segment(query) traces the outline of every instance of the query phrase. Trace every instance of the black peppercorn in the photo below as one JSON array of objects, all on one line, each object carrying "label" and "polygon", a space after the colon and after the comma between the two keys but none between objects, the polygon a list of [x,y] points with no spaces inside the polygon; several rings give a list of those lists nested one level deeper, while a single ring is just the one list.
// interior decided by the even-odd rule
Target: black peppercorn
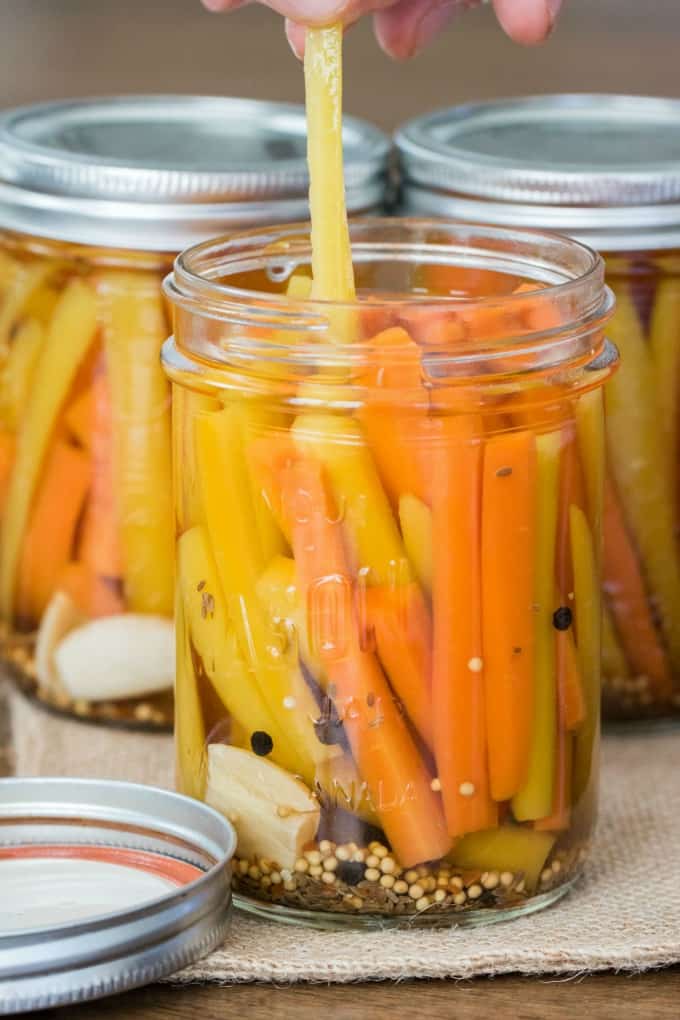
[{"label": "black peppercorn", "polygon": [[553,625],[557,630],[562,631],[568,630],[572,623],[573,615],[571,609],[566,606],[562,606],[555,611],[553,615]]},{"label": "black peppercorn", "polygon": [[357,885],[364,877],[365,868],[364,863],[348,861],[339,861],[336,871],[337,877],[346,884],[352,886]]},{"label": "black peppercorn", "polygon": [[263,731],[256,731],[252,733],[250,741],[253,752],[259,756],[264,757],[270,754],[273,749],[273,741],[271,736],[267,733]]}]

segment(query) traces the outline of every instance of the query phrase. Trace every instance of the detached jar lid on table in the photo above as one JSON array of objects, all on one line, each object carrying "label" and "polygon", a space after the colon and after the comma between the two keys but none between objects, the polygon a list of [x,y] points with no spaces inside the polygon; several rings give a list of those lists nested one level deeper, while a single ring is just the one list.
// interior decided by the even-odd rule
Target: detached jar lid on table
[{"label": "detached jar lid on table", "polygon": [[[171,501],[171,438],[169,388],[159,364],[160,347],[172,330],[160,285],[180,249],[225,231],[308,217],[305,115],[300,106],[230,98],[134,96],[50,103],[6,112],[0,118],[0,517],[0,653],[25,688],[51,707],[88,718],[147,728],[166,728],[171,722],[175,652],[172,628],[174,523]],[[352,213],[380,209],[384,199],[389,141],[379,130],[350,117],[344,122],[349,205]]]},{"label": "detached jar lid on table", "polygon": [[442,213],[465,221],[547,229],[566,233],[605,253],[608,282],[616,294],[617,312],[607,331],[620,350],[622,368],[606,387],[609,465],[603,512],[604,533],[603,584],[605,607],[603,638],[604,717],[617,720],[676,716],[680,711],[680,447],[680,101],[663,98],[585,94],[528,97],[462,106],[432,113],[405,124],[395,135],[403,172],[402,211],[408,214]]},{"label": "detached jar lid on table", "polygon": [[178,970],[218,947],[226,937],[231,911],[231,861],[237,839],[229,822],[207,806],[170,792],[136,784],[59,778],[0,779],[0,1015],[9,1015],[96,999],[153,982]]}]

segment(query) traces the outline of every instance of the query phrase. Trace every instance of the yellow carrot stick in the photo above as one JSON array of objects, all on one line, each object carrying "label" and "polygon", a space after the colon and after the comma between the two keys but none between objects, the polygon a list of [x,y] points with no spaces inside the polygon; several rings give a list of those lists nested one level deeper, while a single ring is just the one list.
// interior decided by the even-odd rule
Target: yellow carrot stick
[{"label": "yellow carrot stick", "polygon": [[344,190],[342,127],[342,51],[343,27],[339,25],[307,30],[305,49],[305,78],[307,106],[308,160],[310,176],[310,207],[312,227],[313,298],[346,303],[355,299],[352,258]]},{"label": "yellow carrot stick", "polygon": [[534,715],[527,782],[512,800],[514,816],[520,821],[533,820],[549,816],[552,809],[555,769],[555,751],[557,704],[555,665],[555,645],[553,624],[556,544],[559,502],[560,461],[562,438],[561,432],[555,431],[537,437],[537,502],[535,575],[534,600],[535,604]]},{"label": "yellow carrot stick", "polygon": [[0,371],[0,419],[5,426],[14,432],[19,429],[22,419],[26,412],[26,407],[31,391],[35,371],[44,342],[45,329],[37,319],[27,318],[18,326],[6,361]]},{"label": "yellow carrot stick", "polygon": [[574,597],[577,649],[586,707],[586,718],[576,735],[574,750],[573,801],[576,806],[587,789],[591,778],[599,728],[600,700],[601,605],[596,556],[592,537],[586,516],[580,508],[572,506],[570,510],[570,527],[572,556],[574,575]]},{"label": "yellow carrot stick", "polygon": [[523,786],[527,778],[534,711],[534,597],[536,564],[536,440],[532,431],[505,434],[491,439],[485,444],[482,494],[482,607],[485,698],[491,792],[496,801],[510,800]]},{"label": "yellow carrot stick", "polygon": [[416,577],[427,594],[431,595],[433,574],[432,512],[429,506],[415,496],[406,494],[399,501],[399,516],[405,549]]},{"label": "yellow carrot stick", "polygon": [[179,586],[177,592],[175,616],[177,659],[175,686],[175,744],[177,789],[184,795],[202,799],[204,793],[206,764],[205,747],[206,733],[198,689],[198,683],[193,664],[187,622]]},{"label": "yellow carrot stick", "polygon": [[21,543],[35,489],[47,447],[60,410],[78,370],[93,341],[97,325],[97,307],[95,295],[84,282],[75,279],[63,291],[47,331],[33,377],[33,383],[18,438],[16,457],[9,488],[0,544],[0,612],[5,619],[11,618]]},{"label": "yellow carrot stick", "polygon": [[119,514],[126,601],[130,611],[172,615],[174,578],[170,392],[160,361],[160,350],[168,332],[157,277],[130,271],[111,271],[102,274],[98,282],[104,326],[106,362],[110,385],[113,429],[113,460],[116,496]]}]

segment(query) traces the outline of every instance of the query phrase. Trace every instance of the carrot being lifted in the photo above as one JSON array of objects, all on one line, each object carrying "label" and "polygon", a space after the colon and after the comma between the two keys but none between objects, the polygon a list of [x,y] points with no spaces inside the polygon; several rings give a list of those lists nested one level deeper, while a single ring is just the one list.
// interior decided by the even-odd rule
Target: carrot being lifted
[{"label": "carrot being lifted", "polygon": [[332,605],[335,639],[319,649],[330,682],[336,690],[336,706],[361,777],[366,782],[383,829],[397,857],[404,866],[442,857],[452,845],[447,833],[439,797],[431,788],[432,777],[415,745],[375,656],[361,648],[351,593],[351,578],[344,551],[341,525],[326,489],[319,463],[302,455],[283,467],[280,476],[282,502],[291,533],[300,590],[311,616]]},{"label": "carrot being lifted", "polygon": [[531,431],[499,436],[487,442],[484,455],[482,514],[482,604],[484,679],[491,793],[496,801],[508,800],[516,794],[526,780],[534,709],[533,671],[534,667],[534,576],[536,548],[536,441]]},{"label": "carrot being lifted", "polygon": [[433,485],[437,495],[433,508],[433,545],[436,551],[433,585],[434,653],[432,709],[433,713],[435,754],[449,831],[454,837],[497,825],[497,808],[491,797],[488,767],[482,648],[481,592],[481,527],[480,523],[482,471],[481,420],[463,415],[438,419],[439,434],[433,452]]}]

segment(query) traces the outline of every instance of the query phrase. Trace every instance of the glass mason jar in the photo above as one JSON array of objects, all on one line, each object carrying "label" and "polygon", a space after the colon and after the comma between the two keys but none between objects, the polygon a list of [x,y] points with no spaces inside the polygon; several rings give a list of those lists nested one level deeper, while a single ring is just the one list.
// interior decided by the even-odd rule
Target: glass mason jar
[{"label": "glass mason jar", "polygon": [[598,255],[559,237],[432,221],[376,219],[351,226],[359,303],[343,306],[309,300],[310,244],[303,225],[249,233],[196,246],[180,255],[165,290],[175,307],[176,335],[164,345],[163,362],[173,384],[178,549],[176,743],[180,788],[226,813],[239,832],[235,885],[241,903],[258,913],[325,924],[493,920],[534,909],[559,897],[577,877],[588,848],[595,812],[599,713],[599,572],[604,440],[601,389],[617,358],[602,334],[612,306]]},{"label": "glass mason jar", "polygon": [[603,706],[605,719],[618,720],[680,716],[680,162],[680,102],[646,97],[570,95],[528,98],[453,108],[406,123],[396,136],[404,174],[402,208],[405,215],[436,212],[465,220],[563,231],[605,253],[608,283],[615,293],[617,310],[608,332],[621,353],[622,368],[607,387],[608,463],[604,509],[604,555]]},{"label": "glass mason jar", "polygon": [[[174,537],[169,386],[160,364],[160,347],[171,331],[160,284],[180,248],[223,230],[307,215],[304,110],[282,104],[190,97],[132,98],[49,104],[10,112],[0,118],[0,589],[1,655],[24,687],[50,706],[92,719],[163,728],[171,723],[175,657],[172,619]],[[381,206],[388,142],[377,130],[351,119],[347,126],[350,206],[355,212]]]}]

